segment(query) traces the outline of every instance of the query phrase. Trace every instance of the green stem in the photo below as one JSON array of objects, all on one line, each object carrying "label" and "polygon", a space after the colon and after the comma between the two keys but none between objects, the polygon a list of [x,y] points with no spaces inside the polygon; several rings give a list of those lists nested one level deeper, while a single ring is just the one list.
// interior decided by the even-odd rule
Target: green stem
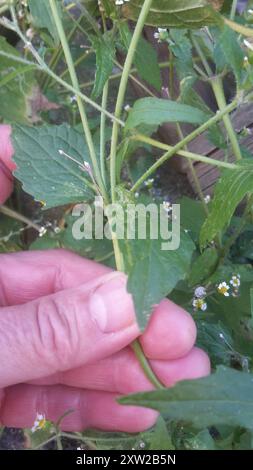
[{"label": "green stem", "polygon": [[211,77],[212,75],[212,71],[206,58],[198,42],[194,36],[193,33],[191,36],[192,42],[196,51],[199,56],[204,67],[206,73],[208,77]]},{"label": "green stem", "polygon": [[230,20],[234,20],[236,12],[238,0],[233,0],[231,8],[230,16]]},{"label": "green stem", "polygon": [[[49,63],[49,67],[51,70],[55,70],[55,69],[58,64],[61,57],[63,51],[61,45],[59,45],[55,50],[51,58]],[[43,90],[47,89],[47,87],[49,87],[51,79],[48,75],[41,83],[41,86]],[[77,28],[76,24],[74,24],[73,28],[72,28],[67,37],[68,42],[70,41],[74,34]],[[77,25],[82,20],[83,16],[84,15],[80,15],[79,20],[78,18]]]},{"label": "green stem", "polygon": [[165,388],[157,378],[150,367],[150,365],[147,359],[144,354],[140,344],[138,340],[135,340],[131,345],[132,348],[146,376],[156,389],[163,389]]},{"label": "green stem", "polygon": [[[194,182],[195,188],[195,189],[202,204],[204,211],[207,217],[209,214],[209,210],[207,205],[205,201],[204,195],[196,172],[193,164],[191,160],[189,158],[187,161],[189,169],[191,173]],[[181,127],[179,123],[177,123],[177,127],[178,135],[180,140],[183,140],[184,136]],[[188,152],[188,149],[186,145],[185,147],[185,151]]]},{"label": "green stem", "polygon": [[[97,159],[94,145],[87,117],[82,99],[77,95],[77,102],[86,139],[89,150],[94,172],[94,176],[102,194],[105,200],[107,199],[106,191],[104,185],[100,172]],[[71,79],[73,86],[76,90],[80,91],[77,77],[72,57],[69,46],[62,23],[55,0],[49,0],[50,5],[52,13],[59,36],[65,57]]]},{"label": "green stem", "polygon": [[[210,127],[218,122],[222,119],[224,115],[229,113],[237,107],[238,103],[238,98],[235,98],[232,102],[223,109],[223,111],[219,111],[218,113],[192,132],[185,137],[182,141],[177,143],[174,147],[172,147],[149,168],[137,181],[132,188],[131,191],[134,192],[141,186],[144,181],[148,178],[166,161],[175,154],[179,152],[183,147],[193,140],[198,136],[204,132]],[[205,157],[201,157],[201,160],[199,157],[199,161],[203,161],[206,163],[213,161],[216,165],[221,167],[225,165],[228,169],[227,164],[229,163],[223,162],[216,163],[218,161]],[[188,153],[188,158],[197,159],[192,156],[191,158]],[[231,169],[235,169],[235,165],[231,168]],[[248,95],[251,96],[251,94]]]},{"label": "green stem", "polygon": [[[102,178],[105,186],[106,186],[106,168],[105,164],[106,158],[106,147],[105,132],[106,118],[105,114],[101,113],[100,126],[100,166]],[[108,94],[109,88],[109,82],[107,81],[105,85],[104,85],[102,97],[102,102],[101,104],[103,108],[107,107]]]},{"label": "green stem", "polygon": [[[83,101],[101,113],[103,113],[109,118],[113,121],[117,121],[120,126],[124,127],[125,123],[121,120],[116,118],[113,114],[104,109],[86,95],[81,92],[81,91],[60,78],[58,75],[51,70],[39,55],[34,47],[30,45],[29,47],[30,51],[38,63],[33,62],[18,56],[13,55],[0,50],[0,55],[16,62],[32,66],[41,72],[43,72],[49,75],[57,82],[65,88],[65,89],[81,98]],[[16,32],[20,37],[25,44],[27,44],[26,38],[18,28],[7,28]],[[1,25],[1,19],[0,22]]]},{"label": "green stem", "polygon": [[[133,75],[131,71],[130,71],[129,75],[129,79],[130,79],[134,82],[141,88],[149,95],[153,97],[156,97],[156,95],[137,78]],[[123,66],[116,60],[114,62],[116,66],[123,70]],[[122,77],[122,74],[121,75]]]},{"label": "green stem", "polygon": [[[229,115],[225,114],[223,118],[224,125],[228,134],[235,157],[238,162],[242,157],[240,148],[237,137],[235,132]],[[224,93],[224,89],[222,79],[219,77],[213,77],[210,82],[220,111],[223,111],[227,106],[225,97]]]},{"label": "green stem", "polygon": [[[131,41],[126,58],[124,65],[120,83],[118,93],[115,110],[115,117],[120,118],[124,101],[128,80],[133,60],[138,42],[142,32],[145,21],[152,3],[152,0],[145,0],[142,7]],[[110,170],[111,192],[112,203],[115,201],[116,173],[116,156],[118,139],[119,129],[119,125],[115,120],[113,124],[111,145],[110,162]]]},{"label": "green stem", "polygon": [[[122,75],[122,72],[118,72],[108,77],[108,80],[113,80],[120,79]],[[80,85],[80,88],[83,89],[91,87],[94,83],[94,80],[91,80]],[[160,69],[168,67],[171,64],[167,61],[166,61],[158,64]],[[131,79],[132,74],[136,73],[137,71],[137,69],[136,68],[132,68],[129,76]]]},{"label": "green stem", "polygon": [[31,227],[33,228],[40,233],[42,233],[42,231],[44,228],[44,227],[37,224],[26,217],[13,210],[8,207],[4,205],[0,205],[0,212],[5,215],[12,218],[25,224],[29,227]]}]

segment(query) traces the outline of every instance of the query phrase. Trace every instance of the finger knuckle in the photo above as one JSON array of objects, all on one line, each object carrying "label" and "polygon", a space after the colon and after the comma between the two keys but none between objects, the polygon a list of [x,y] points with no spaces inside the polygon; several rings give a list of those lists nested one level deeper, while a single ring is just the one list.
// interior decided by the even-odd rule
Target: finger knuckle
[{"label": "finger knuckle", "polygon": [[77,320],[77,313],[70,302],[53,296],[49,299],[42,299],[38,304],[36,311],[36,336],[37,340],[35,340],[36,348],[40,355],[43,354],[43,359],[57,365],[57,370],[63,370],[71,366],[75,357],[78,353],[79,347],[79,334]]}]

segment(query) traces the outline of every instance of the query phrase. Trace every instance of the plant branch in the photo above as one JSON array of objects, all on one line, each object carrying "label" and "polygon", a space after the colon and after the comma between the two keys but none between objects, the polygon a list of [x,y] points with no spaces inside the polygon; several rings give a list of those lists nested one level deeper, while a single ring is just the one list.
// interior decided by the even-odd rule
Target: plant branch
[{"label": "plant branch", "polygon": [[[240,148],[237,137],[230,119],[230,116],[226,113],[223,118],[224,125],[230,140],[234,155],[237,161],[241,160],[242,157]],[[218,106],[221,111],[226,108],[226,101],[224,93],[224,89],[222,79],[219,77],[213,77],[210,83],[212,87]]]},{"label": "plant branch", "polygon": [[38,233],[42,235],[45,230],[45,228],[44,227],[37,224],[26,217],[15,211],[4,205],[0,205],[0,212],[5,215],[12,218],[25,224],[29,227],[34,228]]},{"label": "plant branch", "polygon": [[[144,181],[148,178],[166,161],[175,154],[179,152],[186,145],[208,129],[210,127],[218,122],[222,119],[224,115],[229,113],[233,111],[237,107],[240,100],[236,97],[230,104],[226,106],[223,111],[219,111],[207,121],[199,127],[185,137],[182,141],[177,143],[174,147],[172,147],[161,157],[140,177],[134,185],[130,191],[135,192]],[[225,162],[220,162],[218,166],[223,166],[228,164]],[[201,157],[209,160],[208,157]],[[249,97],[253,94],[249,94],[248,97]]]},{"label": "plant branch", "polygon": [[235,17],[236,13],[237,6],[238,0],[233,0],[232,3],[230,14],[230,20],[232,20],[233,21]]},{"label": "plant branch", "polygon": [[[124,65],[120,83],[118,93],[115,110],[115,117],[120,118],[124,101],[128,80],[133,60],[138,42],[142,32],[145,21],[152,3],[152,0],[145,0],[142,7],[131,41],[126,58]],[[110,173],[111,189],[111,193],[112,203],[115,199],[116,173],[116,156],[118,139],[119,129],[119,125],[115,120],[113,124],[110,158]]]},{"label": "plant branch", "polygon": [[[77,95],[77,103],[79,110],[86,140],[89,150],[93,168],[94,174],[95,179],[105,200],[107,199],[105,187],[101,176],[99,168],[95,149],[89,125],[88,120],[82,99]],[[50,5],[55,24],[57,29],[64,54],[73,86],[76,90],[80,91],[77,77],[73,61],[68,42],[66,36],[58,10],[57,5],[55,0],[49,0]]]},{"label": "plant branch", "polygon": [[101,108],[101,106],[96,103],[78,89],[77,89],[62,79],[55,73],[50,69],[44,61],[39,55],[36,50],[23,34],[21,30],[17,26],[13,28],[12,23],[0,20],[0,24],[4,25],[6,28],[16,32],[25,44],[25,45],[29,50],[36,60],[38,62],[36,63],[28,60],[18,56],[10,54],[0,50],[0,55],[14,61],[28,65],[34,66],[39,70],[49,75],[57,82],[70,92],[80,97],[83,101],[91,106],[98,111],[105,114],[109,118],[113,121],[117,121],[120,126],[124,127],[125,124],[122,120],[118,119],[111,113],[106,110]]}]

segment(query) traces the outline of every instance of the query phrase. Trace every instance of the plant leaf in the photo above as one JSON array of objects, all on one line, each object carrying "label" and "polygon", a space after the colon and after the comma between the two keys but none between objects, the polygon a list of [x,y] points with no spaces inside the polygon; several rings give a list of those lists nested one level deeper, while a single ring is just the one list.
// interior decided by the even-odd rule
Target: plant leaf
[{"label": "plant leaf", "polygon": [[115,53],[115,46],[109,33],[105,33],[101,39],[95,36],[90,37],[92,45],[95,50],[96,56],[96,70],[95,81],[92,93],[93,100],[97,98],[102,94],[103,88],[105,84],[112,72],[113,68]]},{"label": "plant leaf", "polygon": [[141,406],[156,409],[165,417],[178,420],[189,421],[198,428],[219,424],[223,424],[243,427],[253,429],[253,375],[220,366],[215,373],[208,377],[179,383],[172,388],[141,393],[121,398],[119,401],[122,404]]},{"label": "plant leaf", "polygon": [[158,126],[166,122],[181,122],[195,124],[202,124],[208,117],[203,111],[191,106],[165,99],[154,98],[143,98],[136,101],[128,116],[125,129],[127,130],[135,128],[144,124],[150,126]]},{"label": "plant leaf", "polygon": [[217,69],[217,73],[223,72],[224,68],[227,67],[233,71],[237,81],[239,84],[241,81],[243,76],[244,70],[243,63],[244,65],[244,57],[245,55],[239,43],[239,36],[227,26],[225,25],[219,33],[216,39],[216,45],[214,51],[214,57],[216,64]]},{"label": "plant leaf", "polygon": [[[7,121],[25,124],[29,124],[30,108],[30,101],[29,101],[36,83],[34,76],[33,70],[31,70],[31,66],[24,65],[8,58],[1,56],[0,61],[0,117]],[[18,51],[13,47],[2,37],[0,37],[0,50],[12,55],[19,57]]]},{"label": "plant leaf", "polygon": [[[133,62],[137,69],[139,76],[148,83],[153,86],[159,91],[161,90],[162,84],[160,69],[158,63],[158,59],[157,54],[153,46],[142,37],[141,37],[138,43],[135,53]],[[125,22],[119,24],[121,39],[123,43],[125,49],[128,50],[132,37],[132,35],[127,24]]]},{"label": "plant leaf", "polygon": [[181,234],[180,247],[176,250],[162,250],[161,247],[162,240],[147,239],[143,240],[125,240],[122,251],[128,276],[128,291],[132,294],[139,326],[143,330],[146,325],[153,307],[161,301],[164,297],[168,295],[180,280],[184,279],[187,275],[195,246],[190,237],[183,231]]},{"label": "plant leaf", "polygon": [[[153,0],[146,22],[146,24],[154,26],[164,26],[172,28],[200,28],[203,26],[210,24],[219,24],[222,20],[217,11],[223,5],[223,0]],[[125,17],[135,20],[138,19],[144,0],[132,0],[129,2],[125,3],[122,9]]]},{"label": "plant leaf", "polygon": [[47,208],[58,206],[70,203],[81,202],[90,198],[94,195],[87,174],[79,168],[78,164],[59,154],[59,148],[82,164],[84,160],[89,162],[88,150],[81,134],[77,132],[66,124],[59,126],[45,126],[37,127],[15,126],[12,135],[12,140],[15,151],[15,155],[14,159],[17,165],[15,176],[23,183],[23,187],[26,192],[34,196],[35,200],[42,201]]},{"label": "plant leaf", "polygon": [[[28,0],[28,3],[32,18],[32,21],[35,27],[40,28],[44,28],[48,30],[50,34],[54,39],[56,45],[60,44],[59,43],[59,38],[57,30],[52,14],[51,8],[48,0]],[[62,14],[59,1],[57,0],[57,4],[58,10],[59,15],[62,16]]]},{"label": "plant leaf", "polygon": [[235,210],[237,206],[248,192],[253,192],[253,166],[251,160],[245,160],[238,163],[238,170],[228,170],[224,171],[222,176],[215,188],[214,195],[210,212],[201,229],[200,236],[200,244],[201,248],[205,247],[207,243],[211,242],[218,233],[228,226]]}]

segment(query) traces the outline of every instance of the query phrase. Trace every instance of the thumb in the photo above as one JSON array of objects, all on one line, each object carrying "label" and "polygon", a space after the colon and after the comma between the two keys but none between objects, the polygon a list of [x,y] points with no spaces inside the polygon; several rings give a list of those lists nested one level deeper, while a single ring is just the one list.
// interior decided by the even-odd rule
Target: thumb
[{"label": "thumb", "polygon": [[80,287],[59,292],[19,306],[6,307],[0,308],[0,339],[1,365],[0,388],[53,374],[58,371],[66,370],[99,360],[120,350],[135,339],[139,333],[135,318],[132,299],[126,290],[126,278],[123,274],[113,272]]}]

